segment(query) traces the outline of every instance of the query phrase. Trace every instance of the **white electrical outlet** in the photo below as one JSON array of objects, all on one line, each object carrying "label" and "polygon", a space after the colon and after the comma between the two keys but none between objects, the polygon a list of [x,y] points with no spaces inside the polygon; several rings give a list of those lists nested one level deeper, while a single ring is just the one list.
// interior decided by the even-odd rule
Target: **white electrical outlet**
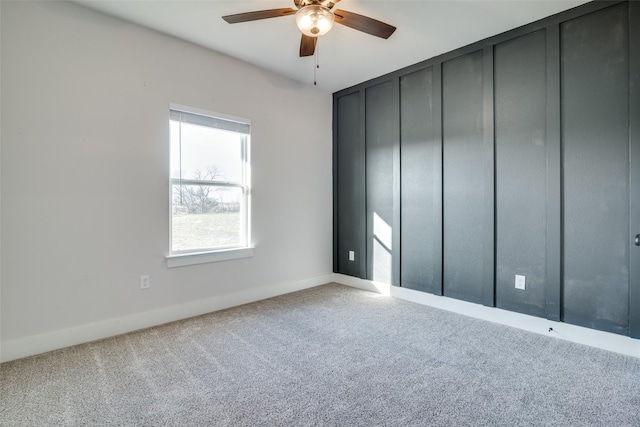
[{"label": "white electrical outlet", "polygon": [[355,252],[353,251],[349,251],[349,261],[355,261]]},{"label": "white electrical outlet", "polygon": [[143,275],[141,276],[140,277],[140,289],[149,289],[150,287],[150,276],[148,275]]},{"label": "white electrical outlet", "polygon": [[525,290],[525,276],[520,275],[516,275],[515,278],[515,288],[518,289]]}]

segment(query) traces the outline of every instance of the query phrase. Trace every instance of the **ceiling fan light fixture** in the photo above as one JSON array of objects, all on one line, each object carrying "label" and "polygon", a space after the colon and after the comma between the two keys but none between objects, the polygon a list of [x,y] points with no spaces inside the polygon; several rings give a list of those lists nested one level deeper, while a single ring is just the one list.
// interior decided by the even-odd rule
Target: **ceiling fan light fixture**
[{"label": "ceiling fan light fixture", "polygon": [[334,21],[334,15],[328,8],[320,5],[308,5],[299,9],[296,15],[296,24],[299,30],[305,35],[311,37],[318,37],[324,35],[332,28]]}]

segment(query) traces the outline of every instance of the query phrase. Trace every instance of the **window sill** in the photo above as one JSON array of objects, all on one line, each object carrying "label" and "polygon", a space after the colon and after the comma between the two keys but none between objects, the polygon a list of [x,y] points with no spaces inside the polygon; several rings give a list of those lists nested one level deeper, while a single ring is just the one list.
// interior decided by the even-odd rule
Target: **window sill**
[{"label": "window sill", "polygon": [[170,268],[222,261],[253,257],[254,253],[254,249],[252,246],[248,248],[241,248],[207,252],[174,255],[166,256],[167,267]]}]

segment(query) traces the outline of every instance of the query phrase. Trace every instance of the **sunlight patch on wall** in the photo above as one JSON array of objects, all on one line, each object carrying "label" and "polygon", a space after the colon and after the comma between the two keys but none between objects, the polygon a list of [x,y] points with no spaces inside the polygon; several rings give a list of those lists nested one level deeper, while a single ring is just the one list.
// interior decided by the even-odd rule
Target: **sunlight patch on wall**
[{"label": "sunlight patch on wall", "polygon": [[391,284],[392,280],[392,229],[390,225],[381,218],[375,211],[373,215],[373,256],[372,281]]}]

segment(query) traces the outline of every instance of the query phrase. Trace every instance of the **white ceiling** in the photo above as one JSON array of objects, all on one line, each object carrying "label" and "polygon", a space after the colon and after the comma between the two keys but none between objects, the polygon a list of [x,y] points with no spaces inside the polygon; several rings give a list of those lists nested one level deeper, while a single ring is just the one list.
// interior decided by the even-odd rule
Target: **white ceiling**
[{"label": "white ceiling", "polygon": [[[320,67],[317,71],[317,84],[320,89],[334,92],[382,75],[587,2],[586,0],[412,0],[343,0],[335,8],[358,13],[386,22],[399,28],[390,38],[385,40],[339,25],[319,39],[318,46]],[[300,58],[298,53],[301,36],[295,25],[295,17],[289,16],[229,25],[220,16],[251,11],[294,6],[291,0],[74,0],[80,4],[200,45],[308,84],[314,84],[314,57]]]}]

